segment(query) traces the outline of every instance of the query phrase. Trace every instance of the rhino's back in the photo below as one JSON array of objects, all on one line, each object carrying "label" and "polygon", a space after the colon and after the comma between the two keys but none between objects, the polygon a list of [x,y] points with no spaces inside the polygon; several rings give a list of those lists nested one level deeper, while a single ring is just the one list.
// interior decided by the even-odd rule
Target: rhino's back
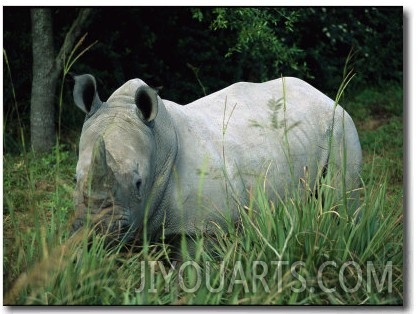
[{"label": "rhino's back", "polygon": [[[177,120],[176,124],[187,147],[193,147],[204,151],[209,150],[209,154],[216,152],[223,155],[227,149],[230,156],[236,159],[236,163],[244,162],[244,167],[246,159],[259,161],[265,159],[277,161],[283,153],[280,147],[285,140],[291,140],[294,147],[300,141],[306,146],[308,137],[316,143],[328,128],[334,111],[334,102],[328,97],[307,83],[299,79],[289,77],[282,79],[278,79],[262,83],[254,83],[240,82],[181,107],[175,106],[176,114],[172,114]],[[339,106],[338,113],[343,112]]]},{"label": "rhino's back", "polygon": [[308,83],[300,79],[292,77],[285,77],[261,83],[239,82],[197,100],[187,105],[190,107],[199,106],[203,103],[209,106],[219,107],[215,103],[219,101],[224,105],[226,97],[228,103],[232,101],[253,104],[259,104],[263,99],[268,100],[274,97],[283,97],[285,94],[287,101],[302,100],[304,106],[308,106],[317,101],[322,102],[330,100],[328,97]]}]

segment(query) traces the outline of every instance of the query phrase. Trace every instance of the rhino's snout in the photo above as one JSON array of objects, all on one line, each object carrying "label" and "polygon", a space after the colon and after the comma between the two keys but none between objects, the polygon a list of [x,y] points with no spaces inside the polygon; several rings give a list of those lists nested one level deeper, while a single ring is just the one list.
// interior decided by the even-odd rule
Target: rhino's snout
[{"label": "rhino's snout", "polygon": [[131,221],[124,208],[112,203],[102,203],[107,207],[96,207],[91,211],[87,205],[86,207],[84,203],[79,204],[76,216],[71,225],[71,234],[73,234],[80,229],[85,227],[107,236],[111,236],[117,239],[125,236],[131,225]]},{"label": "rhino's snout", "polygon": [[80,175],[76,190],[76,217],[72,224],[72,230],[73,232],[85,226],[96,230],[102,234],[109,235],[113,238],[119,239],[126,238],[135,224],[135,220],[132,215],[132,208],[141,203],[144,195],[145,184],[143,178],[140,174],[138,165],[134,168],[132,164],[117,164],[113,155],[108,152],[103,137],[99,137],[96,141],[93,148],[90,163],[79,170],[85,175]]}]

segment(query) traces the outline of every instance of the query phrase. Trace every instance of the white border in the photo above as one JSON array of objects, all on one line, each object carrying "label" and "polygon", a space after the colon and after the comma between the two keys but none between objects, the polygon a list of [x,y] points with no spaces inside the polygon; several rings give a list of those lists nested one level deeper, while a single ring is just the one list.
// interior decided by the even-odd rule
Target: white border
[{"label": "white border", "polygon": [[[406,113],[404,127],[410,127],[404,132],[409,135],[405,139],[408,146],[409,156],[404,157],[409,164],[405,165],[404,172],[409,171],[409,181],[405,187],[405,197],[408,197],[408,205],[406,218],[404,222],[407,232],[405,236],[406,245],[404,249],[405,253],[404,267],[408,269],[404,278],[404,291],[405,303],[404,308],[399,307],[395,308],[391,307],[386,310],[393,312],[401,312],[413,313],[416,308],[416,297],[417,293],[416,284],[418,280],[418,273],[415,269],[416,253],[418,249],[417,213],[416,200],[417,191],[416,184],[418,176],[416,162],[418,155],[416,150],[418,117],[417,116],[418,111],[416,99],[417,83],[414,78],[418,75],[416,58],[418,54],[417,47],[417,7],[412,0],[396,2],[380,1],[365,1],[353,0],[348,3],[311,0],[308,6],[341,5],[339,6],[400,5],[404,6],[404,16],[408,29],[404,40],[408,42],[408,51],[404,53],[405,87],[409,88],[404,95]],[[109,1],[103,1],[72,0],[71,6],[109,6],[114,5],[123,6],[142,5],[165,6],[171,5],[182,6],[275,6],[299,6],[307,5],[306,1],[295,0],[291,1],[222,1],[216,0],[211,2],[198,0],[172,3],[167,1],[155,0],[151,3],[147,1],[118,1],[117,3]],[[37,307],[32,309],[38,313],[47,312],[51,313],[60,311],[68,313],[75,312],[83,313],[100,312],[112,312],[121,310],[112,307],[104,308],[87,307],[83,308],[47,308]],[[13,0],[1,1],[2,7],[1,11],[3,17],[3,6],[64,6],[69,4],[64,1],[44,1],[37,3],[28,3],[28,1]],[[213,307],[204,309],[203,312],[227,313],[231,311],[250,312],[258,312],[261,308],[241,307],[237,309],[232,307],[226,308]],[[350,313],[357,308],[345,307],[314,308],[309,307],[305,310],[319,312],[345,312]],[[147,308],[130,307],[122,310],[129,312],[133,310],[145,313],[165,312],[174,310],[159,307]],[[301,313],[306,311],[302,308],[275,307],[271,308],[263,308],[262,311],[273,312],[290,312]],[[11,313],[22,313],[29,312],[27,308],[2,307],[0,312]],[[362,307],[361,311],[387,311],[381,307]],[[173,311],[199,311],[203,308],[190,308],[180,307]],[[1,23],[1,40],[3,44],[3,23]],[[0,75],[3,80],[3,61],[0,66],[1,70]],[[0,236],[3,243],[3,223]],[[3,196],[3,183],[0,190]],[[0,250],[3,257],[3,245]],[[3,109],[0,114],[3,119]],[[1,205],[3,205],[3,200],[1,196]],[[3,292],[0,297],[2,302]],[[1,175],[3,180],[3,171]]]}]

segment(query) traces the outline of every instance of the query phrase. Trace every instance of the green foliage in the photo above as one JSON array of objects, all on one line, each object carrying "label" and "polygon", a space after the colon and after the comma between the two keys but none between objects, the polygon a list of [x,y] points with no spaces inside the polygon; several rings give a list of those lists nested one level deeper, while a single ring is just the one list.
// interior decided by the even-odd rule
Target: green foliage
[{"label": "green foliage", "polygon": [[76,153],[60,147],[59,149],[55,148],[51,154],[38,156],[31,152],[26,155],[15,156],[9,155],[4,155],[4,174],[3,178],[4,194],[4,212],[8,214],[11,203],[14,210],[23,211],[31,204],[35,206],[41,206],[39,202],[48,202],[53,203],[56,197],[55,193],[58,191],[67,194],[65,198],[57,198],[63,202],[61,206],[68,209],[72,208],[72,201],[65,199],[69,196],[71,196],[72,184],[74,173],[74,166],[77,157]]},{"label": "green foliage", "polygon": [[75,152],[68,151],[63,147],[55,148],[51,154],[37,155],[31,152],[17,156],[5,155],[3,159],[4,174],[3,179],[3,192],[4,206],[3,210],[4,242],[5,253],[4,268],[5,273],[4,290],[9,291],[11,282],[21,273],[29,269],[33,263],[45,255],[46,250],[54,246],[60,239],[56,233],[65,234],[67,230],[66,226],[73,209],[73,181],[74,167],[77,157]]},{"label": "green foliage", "polygon": [[[280,41],[277,31],[290,32],[294,32],[294,24],[298,17],[298,12],[285,9],[280,9],[276,8],[268,10],[255,8],[216,8],[212,10],[215,16],[210,26],[212,30],[227,29],[237,32],[237,39],[235,45],[229,48],[226,57],[230,56],[235,52],[249,51],[252,54],[259,57],[268,53],[279,54],[287,49]],[[292,51],[288,54],[292,55]]]},{"label": "green foliage", "polygon": [[340,70],[347,56],[352,48],[356,53],[354,70],[356,77],[350,89],[354,90],[359,89],[363,91],[365,86],[385,84],[389,81],[402,82],[402,64],[403,22],[402,7],[329,7],[323,8],[317,7],[315,8],[304,8],[298,23],[299,38],[294,38],[306,55],[306,61],[311,72],[315,79],[316,86],[323,90],[331,90],[341,82]]},{"label": "green foliage", "polygon": [[393,82],[388,82],[380,87],[374,86],[362,89],[351,94],[346,105],[349,108],[351,116],[361,121],[370,118],[380,119],[392,116],[402,117],[403,111],[403,88],[399,83]]},{"label": "green foliage", "polygon": [[290,44],[288,40],[293,34],[295,24],[298,20],[299,16],[299,12],[292,9],[284,9],[274,8],[270,9],[252,8],[214,8],[209,12],[202,9],[192,9],[193,17],[199,20],[200,22],[209,21],[209,28],[220,36],[229,38],[229,43],[226,49],[225,57],[230,58],[234,56],[239,60],[244,67],[248,67],[249,74],[260,81],[264,81],[270,78],[280,76],[280,74],[290,69],[294,71],[306,72],[306,65],[301,60],[304,55],[302,50],[297,47],[297,44]]},{"label": "green foliage", "polygon": [[404,143],[403,134],[404,129],[403,124],[403,90],[401,85],[395,83],[387,84],[382,88],[373,87],[365,89],[355,94],[349,95],[342,104],[358,124],[360,141],[362,146],[363,156],[366,162],[365,168],[366,168],[364,179],[373,181],[379,178],[368,176],[375,172],[373,169],[378,169],[379,176],[385,168],[388,181],[392,183],[388,188],[389,192],[393,191],[393,183],[402,185],[403,179],[403,147]]},{"label": "green foliage", "polygon": [[226,56],[238,54],[257,70],[262,69],[257,75],[261,81],[282,74],[286,76],[293,75],[314,81],[316,86],[324,90],[330,90],[341,81],[340,70],[351,49],[356,52],[355,59],[356,85],[368,83],[383,84],[388,80],[402,81],[402,41],[402,8],[376,8],[372,7],[354,8],[315,8],[214,8],[210,14],[200,9],[193,9],[193,17],[200,21],[210,20],[209,28],[221,35],[230,38]]}]

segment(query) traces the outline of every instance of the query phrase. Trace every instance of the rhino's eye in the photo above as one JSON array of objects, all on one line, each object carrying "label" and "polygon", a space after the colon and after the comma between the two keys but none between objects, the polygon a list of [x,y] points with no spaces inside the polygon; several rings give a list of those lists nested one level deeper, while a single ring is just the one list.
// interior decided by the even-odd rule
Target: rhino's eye
[{"label": "rhino's eye", "polygon": [[77,183],[77,176],[78,175],[74,174],[73,181],[75,183]]},{"label": "rhino's eye", "polygon": [[139,178],[137,178],[135,182],[135,183],[136,190],[139,194],[140,190],[142,184],[142,180]]}]

